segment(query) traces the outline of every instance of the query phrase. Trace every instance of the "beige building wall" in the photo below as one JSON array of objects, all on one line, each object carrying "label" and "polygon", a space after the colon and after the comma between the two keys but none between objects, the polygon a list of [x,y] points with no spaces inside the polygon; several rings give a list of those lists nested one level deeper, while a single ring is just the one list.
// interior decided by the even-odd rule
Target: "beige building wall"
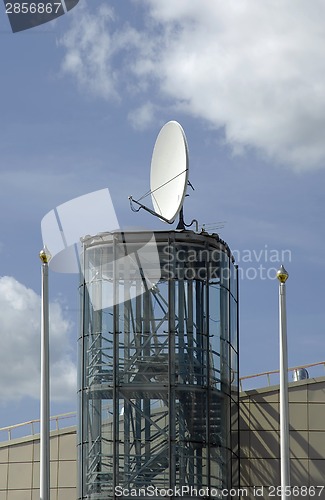
[{"label": "beige building wall", "polygon": [[[293,498],[316,499],[325,499],[325,377],[314,379],[309,379],[289,384],[289,407],[291,466],[291,486],[297,486]],[[240,443],[241,453],[241,486],[246,487],[251,494],[250,498],[258,498],[254,493],[254,487],[263,486],[263,498],[280,498],[275,490],[273,496],[269,495],[274,492],[272,486],[280,486],[280,455],[279,432],[279,389],[278,386],[256,390],[252,390],[241,393]]]},{"label": "beige building wall", "polygon": [[[39,484],[40,480],[40,464],[39,466],[40,455],[39,436],[30,436],[28,437],[11,440],[4,443],[0,443],[0,500],[40,500]],[[50,500],[76,500],[77,497],[76,488],[77,477],[76,472],[76,431],[74,427],[56,431],[51,433],[50,446],[51,444],[51,465],[50,469],[51,489],[51,495]]]},{"label": "beige building wall", "polygon": [[[272,500],[281,498],[273,488],[280,485],[279,404],[279,390],[277,386],[241,392],[240,403],[241,412],[240,421],[241,478],[241,486],[247,493],[246,498],[253,499],[261,498]],[[297,486],[296,494],[291,499],[325,499],[325,377],[293,383],[289,384],[291,468],[291,484]],[[39,500],[39,435],[12,440],[0,443],[0,500]],[[76,430],[74,426],[51,433],[51,500],[77,500],[76,486],[77,479],[76,454]]]}]

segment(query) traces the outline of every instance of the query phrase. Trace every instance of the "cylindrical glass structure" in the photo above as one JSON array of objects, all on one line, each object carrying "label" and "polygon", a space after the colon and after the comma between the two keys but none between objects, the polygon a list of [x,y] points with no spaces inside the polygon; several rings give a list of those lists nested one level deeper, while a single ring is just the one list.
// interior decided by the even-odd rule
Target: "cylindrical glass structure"
[{"label": "cylindrical glass structure", "polygon": [[239,487],[238,418],[238,293],[237,270],[227,244],[214,235],[189,231],[166,231],[162,232],[105,233],[83,239],[83,266],[81,286],[82,316],[79,344],[79,426],[78,431],[79,499],[109,499],[136,496],[159,498],[165,494],[172,498],[220,497],[220,489]]}]

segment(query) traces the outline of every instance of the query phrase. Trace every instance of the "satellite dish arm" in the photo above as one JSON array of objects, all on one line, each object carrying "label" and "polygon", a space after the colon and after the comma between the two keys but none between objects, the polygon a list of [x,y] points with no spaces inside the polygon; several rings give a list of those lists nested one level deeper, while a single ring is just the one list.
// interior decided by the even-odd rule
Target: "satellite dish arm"
[{"label": "satellite dish arm", "polygon": [[[153,215],[157,217],[163,221],[169,224],[171,224],[175,221],[170,221],[164,217],[157,213],[151,209],[140,203],[132,198],[132,196],[129,196],[128,198],[130,202],[131,211],[138,212],[141,208]],[[134,203],[136,204],[140,207],[137,209],[135,209],[132,204]]]},{"label": "satellite dish arm", "polygon": [[198,232],[198,221],[195,219],[192,220],[190,224],[186,224],[184,220],[184,214],[183,207],[182,207],[179,214],[179,220],[178,224],[176,228],[178,230],[185,230],[186,227],[190,227],[194,224],[196,224],[196,232]]}]

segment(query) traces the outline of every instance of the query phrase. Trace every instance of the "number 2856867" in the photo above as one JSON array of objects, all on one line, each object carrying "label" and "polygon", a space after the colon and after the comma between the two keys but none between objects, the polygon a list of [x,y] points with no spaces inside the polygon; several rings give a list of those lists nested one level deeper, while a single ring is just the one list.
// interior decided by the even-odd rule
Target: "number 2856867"
[{"label": "number 2856867", "polygon": [[45,14],[43,13],[52,14],[57,14],[61,6],[61,2],[53,2],[41,3],[31,2],[33,3],[26,2],[18,3],[20,2],[9,3],[9,2],[5,4],[6,12],[8,14]]}]

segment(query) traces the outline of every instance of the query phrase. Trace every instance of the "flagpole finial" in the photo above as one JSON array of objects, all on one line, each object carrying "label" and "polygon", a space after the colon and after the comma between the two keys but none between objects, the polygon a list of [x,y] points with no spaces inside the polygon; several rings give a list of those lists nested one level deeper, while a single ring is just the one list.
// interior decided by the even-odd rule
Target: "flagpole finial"
[{"label": "flagpole finial", "polygon": [[283,265],[282,264],[280,268],[277,272],[277,278],[280,282],[281,283],[285,283],[287,280],[289,276],[288,272],[285,269]]},{"label": "flagpole finial", "polygon": [[51,254],[47,248],[45,244],[43,248],[40,252],[39,255],[39,256],[43,264],[48,264],[50,261],[52,256],[51,255]]}]

